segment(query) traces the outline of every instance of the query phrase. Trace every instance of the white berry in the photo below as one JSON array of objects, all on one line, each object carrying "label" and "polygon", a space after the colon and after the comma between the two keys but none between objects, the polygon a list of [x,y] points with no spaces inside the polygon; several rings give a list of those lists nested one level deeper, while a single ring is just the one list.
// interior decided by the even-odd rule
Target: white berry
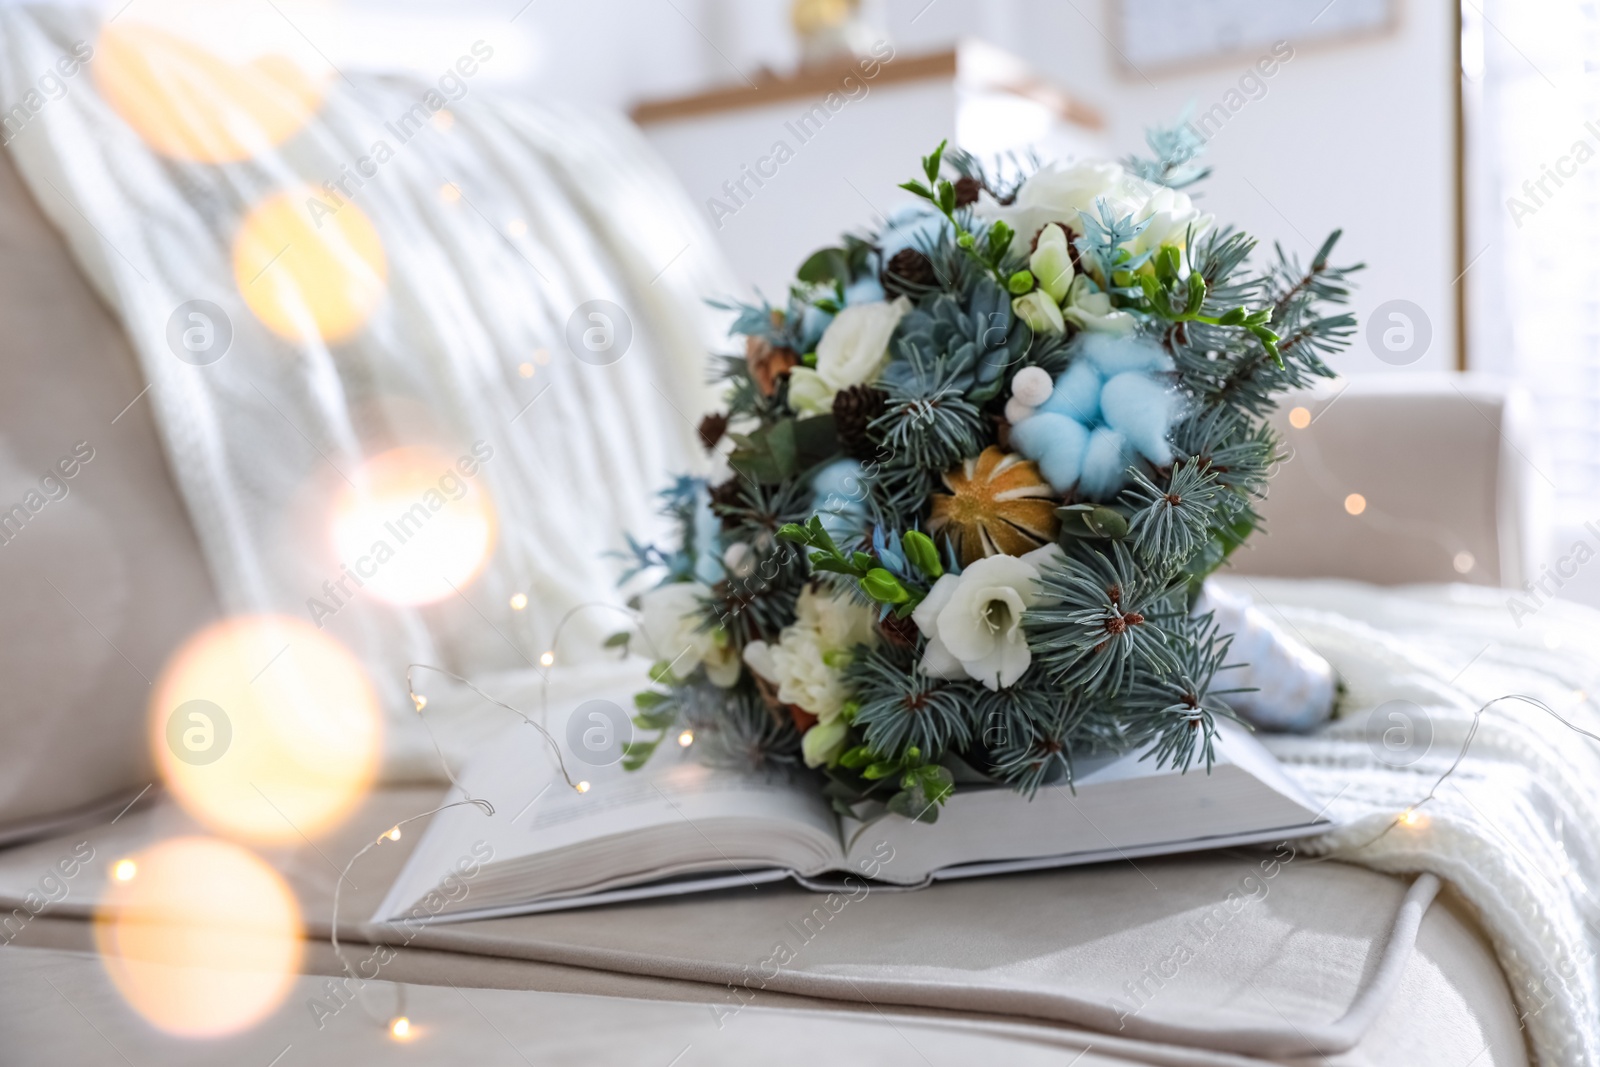
[{"label": "white berry", "polygon": [[1036,407],[1049,398],[1053,391],[1054,384],[1049,374],[1040,367],[1028,367],[1019,371],[1013,379],[1012,396],[1018,401],[1030,407]]},{"label": "white berry", "polygon": [[749,544],[742,542],[734,542],[726,550],[723,556],[723,564],[727,571],[734,576],[740,578],[746,577],[752,572],[754,563],[754,554]]},{"label": "white berry", "polygon": [[1036,409],[1029,405],[1023,403],[1014,396],[1006,402],[1004,410],[1004,417],[1009,424],[1016,425],[1034,414]]}]

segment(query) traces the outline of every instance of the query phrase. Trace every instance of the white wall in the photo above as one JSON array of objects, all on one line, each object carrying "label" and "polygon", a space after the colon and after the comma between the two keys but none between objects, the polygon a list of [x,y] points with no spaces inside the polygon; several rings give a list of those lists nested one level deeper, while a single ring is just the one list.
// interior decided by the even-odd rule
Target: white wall
[{"label": "white wall", "polygon": [[[1454,63],[1452,7],[1446,0],[1402,0],[1401,25],[1396,34],[1354,43],[1304,46],[1268,81],[1265,96],[1245,103],[1213,139],[1207,154],[1217,173],[1203,185],[1207,209],[1263,239],[1307,256],[1331,228],[1343,226],[1340,260],[1366,260],[1355,307],[1364,324],[1372,308],[1402,298],[1422,307],[1434,334],[1428,352],[1408,368],[1381,363],[1361,339],[1336,362],[1342,372],[1386,373],[1455,366],[1452,86]],[[785,0],[596,0],[579,5],[536,0],[518,20],[535,40],[530,87],[545,95],[624,107],[643,97],[690,91],[712,83],[736,83],[766,65],[782,70],[793,61]],[[1106,38],[1112,36],[1110,0],[881,0],[880,11],[892,39],[903,54],[940,47],[964,35],[979,35],[1020,54],[1048,77],[1100,108],[1109,119],[1108,141],[1118,153],[1140,148],[1145,126],[1174,118],[1191,101],[1202,111],[1221,100],[1245,71],[1243,62],[1176,76],[1129,77],[1120,70]],[[804,211],[805,189],[793,186],[775,192]]]}]

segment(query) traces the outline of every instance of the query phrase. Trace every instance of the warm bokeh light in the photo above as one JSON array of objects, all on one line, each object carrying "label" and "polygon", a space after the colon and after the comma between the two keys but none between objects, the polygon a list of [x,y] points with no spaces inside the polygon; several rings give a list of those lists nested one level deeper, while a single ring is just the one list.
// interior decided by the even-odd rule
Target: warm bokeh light
[{"label": "warm bokeh light", "polygon": [[156,685],[150,708],[150,736],[157,763],[173,795],[190,814],[218,832],[255,841],[293,844],[318,835],[345,817],[372,783],[382,747],[378,701],[359,663],[339,642],[305,621],[283,616],[249,616],[224,620],[196,634],[174,654]]},{"label": "warm bokeh light", "polygon": [[528,604],[528,597],[523,593],[520,592],[512,595],[509,601],[510,608],[515,611],[520,611],[525,610]]},{"label": "warm bokeh light", "polygon": [[[290,56],[273,50],[247,58],[228,59],[204,44],[139,19],[135,17],[104,24],[90,67],[99,93],[153,150],[175,159],[212,163],[243,161],[282,143],[304,127],[320,108],[333,71],[320,61],[309,68]],[[239,32],[226,44],[249,43],[250,37]]]},{"label": "warm bokeh light", "polygon": [[477,576],[488,559],[495,540],[497,523],[494,505],[476,477],[465,477],[456,457],[430,448],[406,447],[382,453],[361,466],[335,506],[332,530],[334,549],[343,564],[359,574],[362,592],[394,604],[413,605],[431,603],[450,596]]},{"label": "warm bokeh light", "polygon": [[94,927],[96,945],[111,980],[125,1000],[152,1025],[169,1033],[190,1037],[217,1037],[249,1029],[277,1008],[291,988],[301,957],[299,909],[290,890],[271,867],[242,847],[215,839],[186,837],[160,842],[137,855],[138,878],[111,883],[97,908]]},{"label": "warm bokeh light", "polygon": [[1466,574],[1472,571],[1475,566],[1475,558],[1470,551],[1462,550],[1455,554],[1452,561],[1453,566],[1457,573]]},{"label": "warm bokeh light", "polygon": [[1344,499],[1344,507],[1348,514],[1355,516],[1359,516],[1366,510],[1367,504],[1366,498],[1362,494],[1356,493],[1351,493]]},{"label": "warm bokeh light", "polygon": [[1304,429],[1308,427],[1312,420],[1310,411],[1306,407],[1299,406],[1292,408],[1289,414],[1289,421],[1292,427],[1299,429]]},{"label": "warm bokeh light", "polygon": [[370,220],[353,201],[333,202],[322,190],[307,186],[274,195],[251,208],[240,223],[233,242],[232,261],[235,283],[243,299],[260,321],[280,336],[293,340],[318,338],[330,344],[346,339],[363,327],[387,291],[387,263],[381,239]]},{"label": "warm bokeh light", "polygon": [[413,1034],[412,1024],[408,1017],[401,1016],[393,1019],[390,1024],[389,1030],[393,1038],[400,1041],[408,1040]]},{"label": "warm bokeh light", "polygon": [[113,868],[113,877],[118,881],[126,882],[131,880],[136,876],[138,871],[137,864],[132,859],[124,859],[117,862]]},{"label": "warm bokeh light", "polygon": [[678,735],[677,742],[680,747],[686,748],[693,744],[694,740],[694,733],[690,730],[684,730]]}]

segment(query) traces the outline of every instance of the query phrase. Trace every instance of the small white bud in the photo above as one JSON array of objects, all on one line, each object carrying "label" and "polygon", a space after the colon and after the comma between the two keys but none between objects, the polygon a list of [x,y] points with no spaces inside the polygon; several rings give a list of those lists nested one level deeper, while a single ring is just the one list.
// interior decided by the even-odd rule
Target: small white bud
[{"label": "small white bud", "polygon": [[1049,398],[1053,391],[1054,384],[1050,376],[1044,369],[1035,366],[1022,369],[1013,377],[1012,396],[1019,402],[1030,407],[1036,407]]}]

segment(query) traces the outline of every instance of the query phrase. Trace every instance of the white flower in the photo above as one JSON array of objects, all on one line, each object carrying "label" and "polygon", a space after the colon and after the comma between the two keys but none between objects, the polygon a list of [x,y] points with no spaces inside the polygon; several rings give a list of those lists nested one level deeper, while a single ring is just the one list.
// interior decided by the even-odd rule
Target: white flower
[{"label": "white flower", "polygon": [[1066,233],[1060,225],[1052,223],[1040,231],[1036,247],[1029,259],[1029,268],[1037,280],[1039,287],[1058,305],[1065,299],[1074,276],[1074,269]]},{"label": "white flower", "polygon": [[793,704],[828,724],[837,718],[848,696],[842,680],[842,668],[850,651],[860,644],[875,646],[876,640],[870,607],[847,600],[818,594],[809,588],[802,590],[796,606],[796,621],[781,632],[777,642],[754,641],[745,646],[744,661],[756,674],[777,686],[778,700]]},{"label": "white flower", "polygon": [[1126,311],[1113,309],[1108,294],[1093,290],[1090,279],[1080,275],[1074,282],[1068,295],[1068,303],[1061,313],[1065,319],[1088,331],[1108,333],[1127,333],[1133,330],[1136,324],[1133,315]]},{"label": "white flower", "polygon": [[1119,164],[1107,162],[1081,162],[1068,166],[1053,164],[1043,167],[1028,178],[1019,190],[1014,203],[999,213],[1015,230],[1023,241],[1028,241],[1048,223],[1060,223],[1078,233],[1084,231],[1079,211],[1098,216],[1097,200],[1108,200],[1111,212],[1119,217],[1137,212],[1149,195],[1140,188],[1141,183],[1127,175]]},{"label": "white flower", "polygon": [[828,663],[815,631],[804,627],[791,626],[784,630],[776,644],[760,641],[751,642],[745,648],[744,659],[754,672],[778,686],[778,700],[795,705],[823,720],[831,720],[837,716],[847,698],[840,672]]},{"label": "white flower", "polygon": [[1059,335],[1065,332],[1065,324],[1061,310],[1044,290],[1036,289],[1012,300],[1012,308],[1015,315],[1022,320],[1037,334]]},{"label": "white flower", "polygon": [[[913,305],[903,296],[891,303],[880,301],[850,306],[842,309],[825,330],[817,348],[815,374],[827,391],[829,410],[834,393],[852,386],[871,383],[879,377],[889,359],[888,346],[893,332]],[[805,382],[802,391],[815,389],[815,383]],[[795,386],[793,378],[798,369],[791,373],[791,399]]]},{"label": "white flower", "polygon": [[944,678],[971,677],[993,691],[1013,685],[1031,665],[1031,655],[1021,625],[1023,612],[1038,602],[1040,568],[1061,551],[1053,544],[1019,557],[998,555],[976,560],[959,575],[944,574],[911,616],[928,641],[920,669],[927,675]]},{"label": "white flower", "polygon": [[837,390],[830,387],[814,369],[798,365],[789,372],[788,404],[801,416],[826,414],[831,412],[834,396]]},{"label": "white flower", "polygon": [[1191,236],[1198,237],[1211,226],[1213,216],[1201,214],[1187,194],[1162,186],[1156,188],[1136,217],[1136,221],[1147,222],[1145,229],[1132,241],[1123,246],[1135,255],[1167,244],[1184,250]]},{"label": "white flower", "polygon": [[814,630],[822,647],[828,651],[846,652],[858,645],[874,646],[876,640],[872,609],[847,598],[817,595],[809,587],[801,591],[796,604],[796,624]]},{"label": "white flower", "polygon": [[828,723],[817,722],[802,736],[802,755],[807,767],[818,767],[829,763],[841,753],[847,741],[850,727],[844,719],[836,717]]},{"label": "white flower", "polygon": [[895,328],[911,307],[910,301],[903,296],[891,303],[879,301],[849,306],[840,311],[826,328],[817,347],[815,367],[796,367],[789,374],[788,404],[802,416],[830,413],[835,395],[843,389],[876,381],[889,359],[888,345]]},{"label": "white flower", "polygon": [[673,675],[684,679],[704,664],[709,679],[716,685],[726,688],[736,683],[741,669],[737,653],[729,646],[725,635],[718,629],[706,629],[702,603],[711,596],[710,588],[698,582],[681,582],[664,585],[640,595],[642,630],[654,656],[669,664]]}]

